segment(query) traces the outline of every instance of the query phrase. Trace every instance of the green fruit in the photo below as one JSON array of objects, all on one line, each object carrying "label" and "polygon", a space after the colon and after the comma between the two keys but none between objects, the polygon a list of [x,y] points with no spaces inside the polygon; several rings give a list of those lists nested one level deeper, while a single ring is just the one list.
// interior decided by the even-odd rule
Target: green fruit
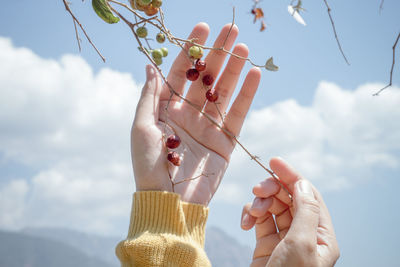
[{"label": "green fruit", "polygon": [[153,59],[156,64],[157,66],[158,64],[158,66],[162,64],[163,60],[162,62],[162,58],[153,58]]},{"label": "green fruit", "polygon": [[162,0],[152,0],[152,5],[157,8],[161,7],[162,3]]},{"label": "green fruit", "polygon": [[161,49],[163,56],[163,57],[167,57],[168,55],[168,49],[165,47],[161,48]]},{"label": "green fruit", "polygon": [[141,38],[146,38],[148,34],[147,28],[143,26],[138,28],[137,27],[136,34]]},{"label": "green fruit", "polygon": [[92,6],[97,15],[106,22],[111,24],[119,22],[120,18],[114,16],[109,7],[105,1],[106,0],[92,0]]},{"label": "green fruit", "polygon": [[160,58],[164,57],[163,56],[163,53],[161,49],[155,49],[153,50],[152,51],[152,55],[153,59]]},{"label": "green fruit", "polygon": [[137,0],[138,4],[143,6],[147,6],[153,1],[151,0]]},{"label": "green fruit", "polygon": [[190,47],[189,51],[189,55],[194,58],[196,59],[200,59],[203,55],[203,49],[200,47],[195,45],[195,46]]},{"label": "green fruit", "polygon": [[164,43],[166,38],[164,34],[161,32],[157,34],[156,39],[158,43]]}]

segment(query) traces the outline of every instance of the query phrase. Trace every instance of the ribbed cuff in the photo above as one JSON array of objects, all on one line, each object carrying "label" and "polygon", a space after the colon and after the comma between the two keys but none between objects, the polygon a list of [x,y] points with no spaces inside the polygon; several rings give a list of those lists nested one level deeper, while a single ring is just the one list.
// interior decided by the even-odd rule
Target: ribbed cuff
[{"label": "ribbed cuff", "polygon": [[169,233],[177,235],[184,235],[187,231],[184,226],[185,224],[185,219],[180,206],[180,196],[177,194],[159,191],[139,191],[134,194],[133,204],[130,225],[128,234],[128,238],[134,238],[136,234],[146,231],[154,233]]},{"label": "ribbed cuff", "polygon": [[208,215],[209,208],[202,205],[184,202],[182,200],[181,204],[183,212],[185,216],[186,223],[188,231],[191,237],[195,242],[199,243],[201,247],[204,247],[205,237],[205,229]]},{"label": "ribbed cuff", "polygon": [[134,194],[130,225],[128,234],[128,238],[134,238],[145,231],[153,233],[168,233],[183,237],[185,239],[191,239],[197,243],[202,247],[204,246],[204,239],[206,222],[208,217],[208,208],[202,205],[184,202],[180,200],[180,195],[175,193],[158,191],[139,191]]},{"label": "ribbed cuff", "polygon": [[122,267],[151,266],[158,267],[169,267],[173,266],[192,267],[210,267],[211,265],[204,250],[204,238],[206,221],[208,216],[208,208],[198,204],[187,203],[180,200],[180,195],[171,192],[151,191],[139,191],[134,194],[130,224],[127,238],[119,243],[116,248],[116,254],[120,260]]}]

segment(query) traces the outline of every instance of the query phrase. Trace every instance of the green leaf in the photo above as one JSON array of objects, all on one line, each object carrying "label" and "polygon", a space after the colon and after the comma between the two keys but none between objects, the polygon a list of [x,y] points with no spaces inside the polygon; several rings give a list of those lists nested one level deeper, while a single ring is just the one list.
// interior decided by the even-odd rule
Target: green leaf
[{"label": "green leaf", "polygon": [[120,18],[115,16],[114,15],[111,11],[105,0],[92,0],[92,6],[97,15],[106,22],[110,24],[116,23],[119,22]]},{"label": "green leaf", "polygon": [[265,65],[265,68],[270,71],[278,71],[279,67],[275,65],[273,61],[273,57],[272,57],[268,59]]}]

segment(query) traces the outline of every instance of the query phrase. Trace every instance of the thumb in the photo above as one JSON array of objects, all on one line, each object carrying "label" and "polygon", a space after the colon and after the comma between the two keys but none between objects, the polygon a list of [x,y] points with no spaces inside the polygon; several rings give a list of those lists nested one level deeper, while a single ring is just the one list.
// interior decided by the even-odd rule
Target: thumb
[{"label": "thumb", "polygon": [[300,179],[302,180],[297,181],[294,188],[294,205],[295,211],[292,223],[286,237],[295,240],[306,242],[311,245],[316,245],[317,234],[317,230],[319,222],[319,215],[320,211],[319,202],[315,199],[311,183],[304,179]]},{"label": "thumb", "polygon": [[158,120],[159,110],[159,103],[161,88],[161,81],[156,69],[151,65],[146,65],[146,81],[144,86],[136,109],[134,125],[139,126],[145,126],[156,123]]}]

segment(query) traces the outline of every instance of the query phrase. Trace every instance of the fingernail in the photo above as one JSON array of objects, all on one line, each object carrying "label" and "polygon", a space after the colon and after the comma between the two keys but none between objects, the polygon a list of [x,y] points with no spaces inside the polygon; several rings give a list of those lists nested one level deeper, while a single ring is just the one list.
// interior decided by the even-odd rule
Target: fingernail
[{"label": "fingernail", "polygon": [[260,183],[257,184],[253,187],[261,187],[262,185],[261,181]]},{"label": "fingernail", "polygon": [[255,198],[255,200],[254,200],[252,205],[250,209],[260,209],[262,205],[262,204],[259,198]]},{"label": "fingernail", "polygon": [[310,182],[309,182],[306,180],[300,180],[297,184],[298,190],[302,193],[307,195],[314,196]]},{"label": "fingernail", "polygon": [[154,66],[148,65],[147,66],[147,74],[148,78],[152,76],[154,76],[155,72],[154,68],[152,67]]},{"label": "fingernail", "polygon": [[263,184],[259,183],[253,187],[253,192],[254,194],[254,190],[258,190],[263,187],[262,186],[262,185]]},{"label": "fingernail", "polygon": [[246,213],[245,213],[242,219],[242,225],[245,226],[249,224],[249,215]]}]

